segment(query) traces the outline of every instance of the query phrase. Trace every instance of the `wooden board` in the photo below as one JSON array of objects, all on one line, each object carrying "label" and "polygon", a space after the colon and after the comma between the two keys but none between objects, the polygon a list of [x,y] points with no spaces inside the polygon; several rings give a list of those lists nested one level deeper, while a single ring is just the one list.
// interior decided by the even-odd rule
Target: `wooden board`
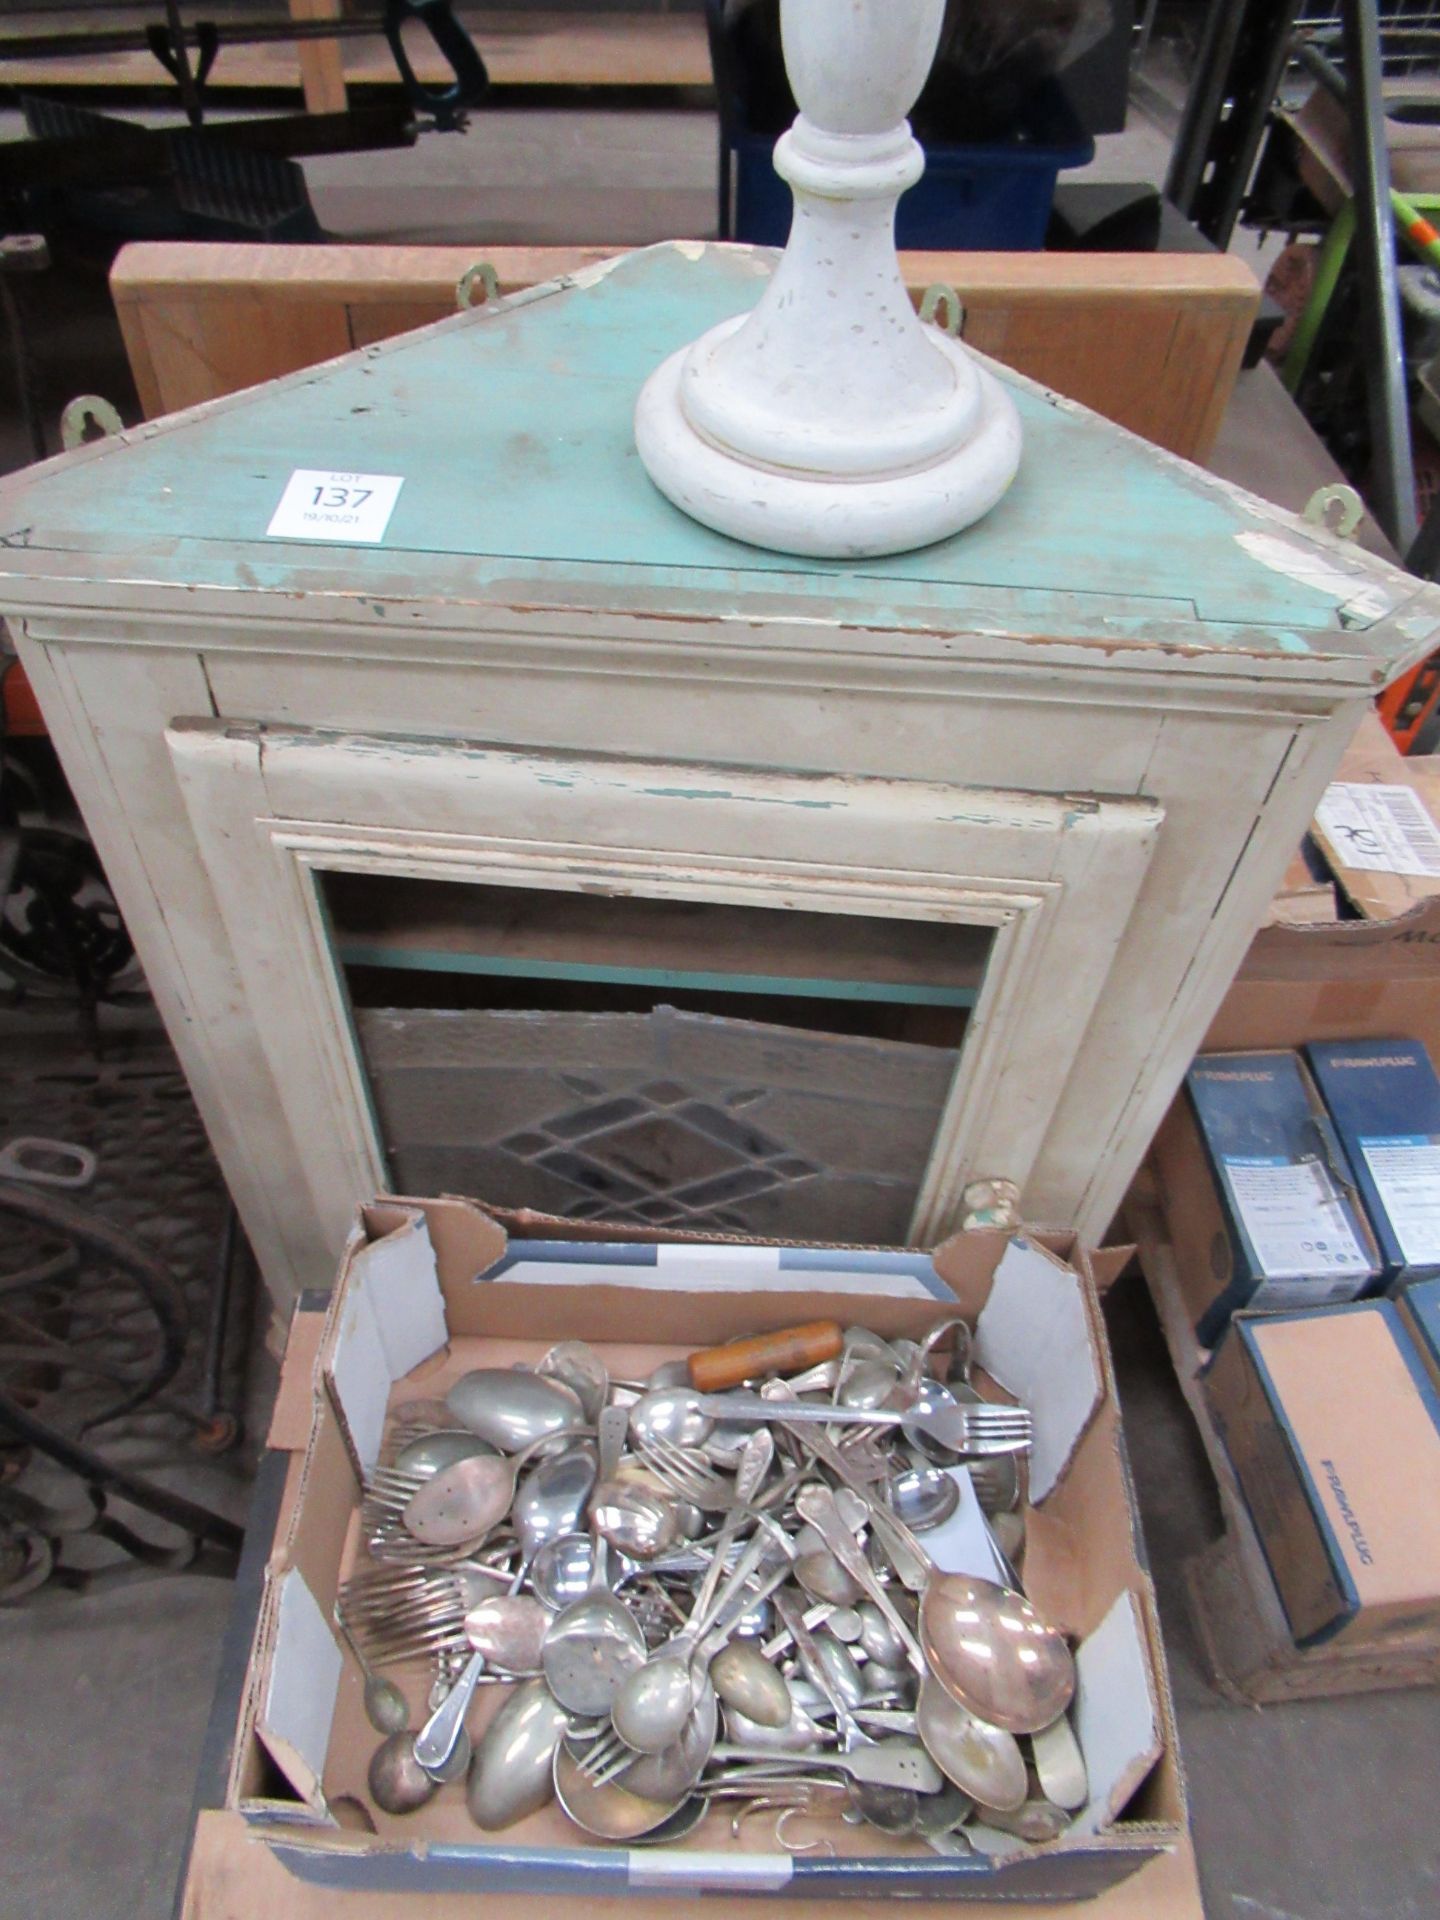
[{"label": "wooden board", "polygon": [[[602,247],[540,247],[272,246],[231,243],[139,242],[121,250],[110,281],[141,400],[149,418],[254,384],[455,312],[459,276],[482,256],[493,264],[503,293],[578,270],[616,251]],[[975,253],[902,254],[902,269],[913,294],[935,283],[957,286],[965,305],[965,340],[1176,453],[1201,461],[1209,451],[1230,397],[1260,293],[1250,269],[1228,256]]]},{"label": "wooden board", "polygon": [[1440,1680],[1440,1639],[1417,1635],[1413,1641],[1380,1650],[1362,1645],[1295,1646],[1256,1530],[1200,1385],[1200,1371],[1208,1354],[1196,1340],[1191,1317],[1182,1295],[1154,1169],[1146,1166],[1124,1208],[1126,1237],[1133,1239],[1179,1382],[1216,1480],[1225,1534],[1184,1568],[1195,1630],[1218,1685],[1231,1698],[1251,1705],[1433,1684]]},{"label": "wooden board", "polygon": [[[462,10],[461,16],[484,59],[495,86],[710,87],[712,78],[704,20],[700,13],[672,14]],[[226,45],[221,13],[222,48],[209,81],[214,89],[304,89],[311,110],[349,85],[400,84],[388,43],[381,35],[313,41],[304,49],[291,42]],[[148,50],[125,53],[7,61],[2,74],[8,85],[149,89],[172,84]],[[415,36],[411,59],[418,77],[426,84],[444,83],[451,74],[423,30]],[[52,34],[65,28],[53,10],[5,15],[5,35]],[[107,28],[143,25],[156,18],[157,8],[106,9],[100,24]],[[288,0],[294,18],[326,17],[339,11],[339,0]],[[78,31],[85,18],[78,10],[72,24]]]},{"label": "wooden board", "polygon": [[[296,50],[307,110],[316,113],[343,112],[348,104],[342,42],[336,38],[300,41]],[[343,0],[287,0],[291,19],[302,21],[340,18]]]}]

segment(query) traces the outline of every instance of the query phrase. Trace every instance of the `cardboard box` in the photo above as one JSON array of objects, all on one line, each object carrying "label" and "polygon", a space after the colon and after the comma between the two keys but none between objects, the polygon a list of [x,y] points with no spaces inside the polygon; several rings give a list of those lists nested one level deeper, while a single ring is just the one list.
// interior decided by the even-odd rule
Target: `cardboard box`
[{"label": "cardboard box", "polygon": [[1440,1389],[1440,1278],[1419,1281],[1406,1287],[1397,1297],[1396,1304],[1405,1329],[1436,1387]]},{"label": "cardboard box", "polygon": [[1379,1644],[1440,1627],[1440,1398],[1390,1301],[1367,1301],[1290,1315],[1237,1316],[1204,1377],[1204,1391],[1261,1540],[1295,1640],[1300,1647],[1323,1641]]},{"label": "cardboard box", "polygon": [[[1094,1278],[1120,1262],[1074,1253],[1074,1268],[1043,1238],[986,1232],[955,1236],[929,1258],[731,1245],[695,1261],[683,1236],[645,1235],[653,1276],[642,1284],[602,1253],[610,1234],[449,1200],[376,1202],[351,1238],[312,1371],[286,1365],[272,1438],[292,1456],[266,1574],[225,1800],[247,1834],[307,1890],[392,1897],[483,1892],[492,1903],[556,1896],[621,1899],[700,1891],[722,1900],[843,1896],[1019,1902],[1091,1897],[1184,1846],[1184,1805],[1151,1585],[1143,1570]],[[749,1820],[736,1841],[719,1815],[675,1849],[609,1848],[587,1841],[553,1807],[499,1836],[478,1833],[453,1787],[408,1821],[379,1816],[374,1837],[335,1826],[331,1805],[360,1788],[375,1738],[362,1719],[359,1675],[329,1626],[337,1588],[353,1557],[361,1471],[377,1454],[388,1399],[435,1393],[468,1367],[535,1358],[553,1340],[571,1335],[602,1344],[615,1373],[636,1372],[693,1346],[814,1317],[840,1317],[894,1336],[931,1326],[942,1294],[978,1320],[978,1353],[991,1378],[1035,1409],[1026,1572],[1036,1603],[1075,1636],[1080,1679],[1076,1716],[1092,1774],[1092,1801],[1056,1844],[953,1861],[867,1828],[834,1827],[835,1855],[781,1853],[764,1822]],[[538,1274],[523,1240],[554,1241],[562,1231],[590,1244],[582,1272]]]},{"label": "cardboard box", "polygon": [[1366,919],[1389,921],[1440,895],[1440,785],[1427,761],[1402,757],[1377,714],[1366,714],[1316,812],[1312,833],[1350,904]]},{"label": "cardboard box", "polygon": [[1241,1309],[1279,1311],[1354,1299],[1379,1279],[1380,1259],[1358,1201],[1353,1176],[1326,1117],[1320,1097],[1297,1054],[1287,1049],[1200,1056],[1187,1075],[1185,1087],[1157,1137],[1153,1156],[1188,1304],[1202,1345],[1213,1346],[1233,1313]]},{"label": "cardboard box", "polygon": [[1440,1274],[1440,1081],[1424,1048],[1411,1040],[1311,1042],[1305,1056],[1350,1166],[1384,1262],[1384,1283],[1391,1288],[1398,1282]]}]

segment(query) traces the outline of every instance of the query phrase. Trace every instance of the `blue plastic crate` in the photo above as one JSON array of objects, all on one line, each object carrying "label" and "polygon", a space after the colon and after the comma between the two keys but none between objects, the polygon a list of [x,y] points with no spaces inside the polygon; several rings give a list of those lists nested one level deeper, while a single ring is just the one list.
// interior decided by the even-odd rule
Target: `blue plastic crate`
[{"label": "blue plastic crate", "polygon": [[[927,149],[925,175],[899,202],[896,221],[897,246],[907,250],[1034,250],[1043,246],[1058,173],[1090,163],[1095,146],[1061,96],[1053,95],[1027,129],[1008,141],[986,144],[933,146]],[[752,243],[782,247],[788,235],[792,209],[790,190],[773,169],[771,137],[739,131],[731,137],[734,150],[734,238]]]}]

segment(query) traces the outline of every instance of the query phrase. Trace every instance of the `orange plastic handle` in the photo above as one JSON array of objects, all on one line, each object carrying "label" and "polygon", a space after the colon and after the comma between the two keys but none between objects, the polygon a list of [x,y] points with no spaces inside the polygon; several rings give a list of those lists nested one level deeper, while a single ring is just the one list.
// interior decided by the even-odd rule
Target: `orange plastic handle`
[{"label": "orange plastic handle", "polygon": [[818,1321],[695,1353],[687,1361],[692,1386],[702,1392],[717,1392],[771,1374],[798,1371],[837,1356],[842,1350],[843,1334],[838,1322]]}]

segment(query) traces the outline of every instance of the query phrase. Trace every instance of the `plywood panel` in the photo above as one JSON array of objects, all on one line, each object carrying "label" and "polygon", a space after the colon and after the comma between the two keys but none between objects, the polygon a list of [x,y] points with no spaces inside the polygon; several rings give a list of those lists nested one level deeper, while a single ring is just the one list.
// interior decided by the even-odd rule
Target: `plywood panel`
[{"label": "plywood panel", "polygon": [[[1260,293],[1244,263],[1221,256],[944,253],[902,254],[902,271],[916,298],[932,283],[954,285],[965,303],[965,338],[982,350],[1184,457],[1204,459],[1231,395]],[[143,404],[150,415],[192,404],[452,313],[459,277],[482,256],[478,249],[455,247],[288,247],[233,244],[137,243],[121,251],[111,282]],[[502,293],[581,269],[609,255],[611,248],[489,248]]]}]

